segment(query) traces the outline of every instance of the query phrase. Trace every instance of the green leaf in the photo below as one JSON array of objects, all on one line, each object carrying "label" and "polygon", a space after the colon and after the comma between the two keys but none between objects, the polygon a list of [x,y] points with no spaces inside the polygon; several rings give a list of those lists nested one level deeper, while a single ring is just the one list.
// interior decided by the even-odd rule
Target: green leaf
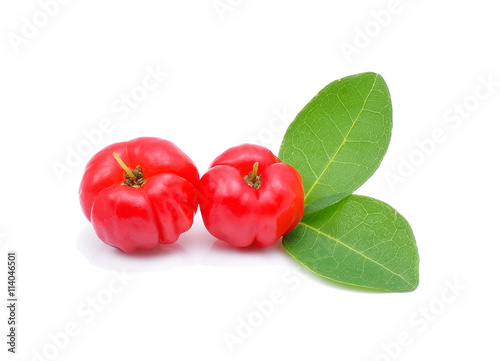
[{"label": "green leaf", "polygon": [[295,259],[317,274],[340,283],[393,292],[405,292],[412,291],[417,287],[419,280],[419,255],[412,230],[406,219],[391,207],[383,202],[364,196],[350,195],[337,203],[312,214],[306,215],[294,230],[283,238],[283,246]]},{"label": "green leaf", "polygon": [[313,212],[337,202],[357,189],[375,172],[387,150],[392,130],[392,108],[390,96],[386,83],[380,75],[373,73],[364,73],[351,76],[332,82],[319,92],[303,109],[289,126],[280,148],[279,157],[282,161],[295,167],[302,176],[304,184],[306,213]]}]

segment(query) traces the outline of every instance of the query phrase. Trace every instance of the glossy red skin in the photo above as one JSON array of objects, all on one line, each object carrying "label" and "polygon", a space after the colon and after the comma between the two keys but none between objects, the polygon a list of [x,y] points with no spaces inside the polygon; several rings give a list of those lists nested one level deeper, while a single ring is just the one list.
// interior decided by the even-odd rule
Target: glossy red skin
[{"label": "glossy red skin", "polygon": [[[200,197],[200,208],[205,226],[213,236],[234,246],[243,247],[254,245],[262,247],[267,247],[277,242],[281,237],[289,232],[299,223],[304,211],[304,194],[301,176],[296,169],[289,165],[283,163],[266,148],[256,145],[245,144],[229,149],[214,160],[208,171],[204,174],[199,183]],[[251,173],[255,162],[259,162],[258,173],[261,177],[261,188],[255,189],[247,184],[243,177]]]},{"label": "glossy red skin", "polygon": [[[198,203],[197,190],[199,175],[196,167],[190,158],[171,142],[160,138],[144,137],[111,145],[98,152],[86,165],[79,192],[81,206],[84,214],[92,224],[97,235],[102,241],[127,253],[132,253],[139,249],[150,249],[162,244],[174,243],[181,234],[191,228]],[[125,179],[125,172],[112,155],[114,151],[131,170],[135,170],[137,166],[141,166],[146,181],[140,188],[134,188],[122,184]]]}]

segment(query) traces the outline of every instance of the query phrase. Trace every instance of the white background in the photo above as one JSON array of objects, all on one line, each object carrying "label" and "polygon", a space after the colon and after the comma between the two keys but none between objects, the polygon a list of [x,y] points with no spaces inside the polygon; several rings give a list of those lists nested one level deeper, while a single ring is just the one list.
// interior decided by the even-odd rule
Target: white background
[{"label": "white background", "polygon": [[[498,221],[498,141],[500,113],[500,60],[498,12],[491,1],[250,1],[222,0],[228,9],[217,11],[212,1],[71,1],[42,8],[47,1],[24,0],[0,4],[2,40],[0,44],[1,194],[0,222],[1,289],[6,290],[7,250],[18,251],[19,312],[18,355],[7,353],[6,337],[2,336],[1,360],[211,359],[222,360],[320,359],[325,360],[457,360],[498,358]],[[368,70],[382,74],[391,92],[394,111],[392,140],[384,162],[372,178],[357,192],[386,201],[404,215],[413,227],[421,258],[419,288],[407,294],[385,294],[354,290],[322,280],[299,267],[279,245],[259,252],[227,249],[206,232],[198,213],[193,228],[174,245],[157,252],[125,256],[98,241],[79,207],[78,188],[85,164],[94,153],[108,144],[141,136],[157,136],[172,140],[194,160],[202,175],[213,158],[229,147],[253,140],[277,153],[285,127],[274,119],[276,113],[288,113],[288,122],[317,92],[333,80]],[[96,132],[103,118],[112,121],[112,129],[86,150],[84,132]],[[148,74],[147,68],[169,73],[144,94],[137,88]],[[116,111],[117,101],[133,92],[142,99],[126,110]],[[440,143],[427,143],[426,155],[416,145],[441,132]],[[7,309],[3,305],[0,320],[2,335],[7,333]],[[66,172],[58,177],[53,164],[67,165]],[[390,174],[402,177],[392,188],[386,178]],[[233,336],[241,341],[230,347],[226,340]],[[489,90],[479,84],[488,80],[493,84]],[[351,56],[341,49],[356,46]],[[78,159],[71,152],[89,152]],[[279,304],[268,305],[279,294]]]}]

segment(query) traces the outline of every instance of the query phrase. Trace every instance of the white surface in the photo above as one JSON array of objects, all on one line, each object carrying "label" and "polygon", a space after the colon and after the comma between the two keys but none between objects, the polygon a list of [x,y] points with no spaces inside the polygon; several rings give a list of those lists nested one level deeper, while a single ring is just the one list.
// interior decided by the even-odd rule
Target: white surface
[{"label": "white surface", "polygon": [[[72,1],[53,9],[46,25],[15,49],[11,41],[14,33],[22,37],[24,18],[45,21],[39,2],[22,0],[0,4],[3,41],[0,45],[0,97],[2,185],[0,215],[0,268],[6,273],[6,251],[17,250],[19,261],[19,354],[11,356],[2,340],[1,360],[33,360],[36,351],[47,359],[72,360],[108,359],[239,360],[303,359],[358,360],[481,360],[498,355],[497,258],[500,249],[498,231],[498,150],[500,86],[475,94],[482,78],[500,82],[499,14],[492,1],[355,1],[222,1],[232,8],[220,18],[211,1]],[[113,126],[91,149],[92,154],[108,144],[150,134],[172,140],[193,159],[203,174],[212,159],[227,148],[256,138],[277,153],[284,130],[273,119],[275,111],[295,115],[323,86],[338,78],[366,71],[379,72],[391,90],[394,110],[394,128],[391,144],[379,171],[357,192],[384,200],[403,214],[413,227],[421,256],[420,285],[415,292],[404,294],[366,293],[327,283],[302,270],[279,246],[260,252],[227,250],[205,231],[198,213],[194,227],[166,252],[125,256],[97,242],[79,207],[77,191],[85,163],[91,156],[87,154],[59,179],[52,168],[53,162],[62,162],[85,138],[83,134],[97,128],[105,117]],[[440,142],[402,182],[392,189],[384,177],[418,149],[416,143],[441,130]],[[353,44],[359,28],[373,35],[349,61],[341,49],[342,42]],[[155,88],[142,95],[136,88],[153,68],[169,74],[147,84]],[[262,323],[252,331],[241,329],[241,319],[259,321],[257,301],[268,307]],[[119,96],[136,91],[145,98],[135,109],[123,108]],[[246,338],[231,351],[223,337],[247,331]],[[473,111],[446,121],[455,107],[465,103]],[[6,329],[7,310],[3,306],[0,321],[3,336]],[[453,291],[448,284],[456,282],[465,287]],[[391,18],[376,15],[392,10]],[[129,271],[120,277],[112,269]],[[72,337],[61,336],[67,327]]]}]

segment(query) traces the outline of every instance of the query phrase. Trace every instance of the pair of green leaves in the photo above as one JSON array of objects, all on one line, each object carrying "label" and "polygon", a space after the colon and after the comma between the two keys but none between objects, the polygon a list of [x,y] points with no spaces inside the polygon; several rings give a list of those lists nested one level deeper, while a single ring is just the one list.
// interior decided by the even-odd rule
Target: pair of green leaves
[{"label": "pair of green leaves", "polygon": [[392,106],[388,88],[382,77],[374,73],[361,73],[332,82],[317,94],[302,110],[288,128],[280,149],[279,156],[282,161],[295,167],[302,175],[305,194],[305,215],[295,229],[283,238],[283,247],[298,261],[317,274],[340,283],[392,292],[412,292],[418,285],[418,274],[419,256],[413,233],[407,221],[389,205],[372,198],[351,194],[376,172],[388,148],[392,127]]}]

